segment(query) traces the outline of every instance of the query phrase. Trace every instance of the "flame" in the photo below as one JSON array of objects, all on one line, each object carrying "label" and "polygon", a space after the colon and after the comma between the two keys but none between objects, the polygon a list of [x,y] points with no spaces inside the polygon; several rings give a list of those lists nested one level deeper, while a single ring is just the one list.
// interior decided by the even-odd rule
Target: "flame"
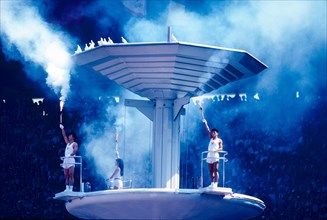
[{"label": "flame", "polygon": [[62,112],[64,105],[65,100],[62,98],[60,98],[60,112]]},{"label": "flame", "polygon": [[115,139],[116,142],[118,142],[118,132],[116,132]]},{"label": "flame", "polygon": [[201,100],[197,100],[199,107],[202,108],[202,105]]}]

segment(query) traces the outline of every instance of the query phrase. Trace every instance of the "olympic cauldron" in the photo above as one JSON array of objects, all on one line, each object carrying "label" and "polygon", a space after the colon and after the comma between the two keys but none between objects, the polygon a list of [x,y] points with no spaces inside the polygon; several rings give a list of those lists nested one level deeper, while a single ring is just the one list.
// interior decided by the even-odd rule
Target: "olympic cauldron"
[{"label": "olympic cauldron", "polygon": [[[139,218],[143,219],[164,218],[189,219],[203,218],[208,219],[212,218],[229,219],[249,218],[257,216],[264,210],[265,206],[261,200],[250,196],[233,193],[232,189],[220,187],[212,190],[204,189],[179,189],[180,137],[180,117],[183,112],[183,106],[190,102],[190,98],[208,93],[232,82],[256,75],[268,67],[246,51],[184,42],[166,42],[142,43],[118,43],[99,46],[77,54],[73,56],[75,64],[92,74],[100,74],[147,100],[125,100],[125,105],[136,108],[153,122],[153,148],[152,157],[153,189],[126,189],[117,191],[89,192],[77,192],[73,195],[57,194],[55,198],[67,201],[66,208],[73,215],[83,218],[107,218],[111,219],[128,218],[132,219]],[[120,212],[109,207],[120,207],[116,205],[120,203],[122,208]],[[214,211],[209,214],[207,208],[212,206]],[[209,200],[217,202],[208,206]],[[173,204],[175,209],[169,209]],[[144,207],[137,207],[143,203]]]}]

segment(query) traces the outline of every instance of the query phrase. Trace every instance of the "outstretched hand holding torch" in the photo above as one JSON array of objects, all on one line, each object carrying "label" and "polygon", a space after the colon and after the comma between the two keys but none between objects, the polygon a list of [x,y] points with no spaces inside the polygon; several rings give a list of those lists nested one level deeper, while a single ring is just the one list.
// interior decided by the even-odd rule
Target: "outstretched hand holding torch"
[{"label": "outstretched hand holding torch", "polygon": [[201,103],[199,100],[198,104],[199,103],[200,110],[201,112],[202,122],[205,124],[207,132],[208,132],[209,137],[211,137],[211,134],[210,129],[206,120],[204,116],[204,111]]}]

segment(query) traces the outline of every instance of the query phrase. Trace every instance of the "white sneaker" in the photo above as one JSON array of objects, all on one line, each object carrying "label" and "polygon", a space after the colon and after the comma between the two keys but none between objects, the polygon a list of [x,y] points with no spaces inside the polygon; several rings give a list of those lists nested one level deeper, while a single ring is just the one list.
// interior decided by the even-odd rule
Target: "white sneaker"
[{"label": "white sneaker", "polygon": [[218,183],[216,181],[214,184],[215,189],[216,188],[218,187]]},{"label": "white sneaker", "polygon": [[66,186],[66,190],[65,188],[64,192],[68,192],[69,190],[69,186]]}]

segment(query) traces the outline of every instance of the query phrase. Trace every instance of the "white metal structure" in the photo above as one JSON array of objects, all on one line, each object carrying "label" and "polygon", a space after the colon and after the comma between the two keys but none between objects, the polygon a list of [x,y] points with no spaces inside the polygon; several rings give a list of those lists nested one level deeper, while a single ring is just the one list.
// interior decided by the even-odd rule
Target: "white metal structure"
[{"label": "white metal structure", "polygon": [[[75,63],[85,70],[89,70],[88,74],[101,74],[106,77],[136,94],[149,99],[147,100],[125,100],[125,106],[135,107],[153,122],[153,153],[152,157],[153,165],[153,188],[142,189],[105,190],[93,192],[63,192],[55,194],[55,199],[66,200],[66,208],[72,215],[82,218],[97,219],[101,218],[108,219],[248,219],[258,216],[265,208],[264,202],[256,198],[232,192],[232,189],[220,187],[214,188],[186,189],[179,189],[180,131],[180,117],[183,112],[183,106],[189,103],[191,97],[202,95],[234,81],[255,75],[267,68],[267,66],[245,51],[179,42],[171,42],[172,33],[169,33],[168,42],[158,43],[130,43],[103,45],[74,55]],[[203,163],[204,154],[200,162]]]},{"label": "white metal structure", "polygon": [[157,188],[139,189],[107,190],[88,192],[64,192],[56,194],[55,199],[60,199],[66,201],[66,208],[69,213],[79,218],[88,219],[152,219],[204,219],[209,220],[220,219],[224,220],[239,219],[250,219],[259,215],[265,208],[264,202],[254,197],[241,194],[233,193],[232,189],[219,187],[214,189],[205,188],[199,189],[161,189]]},{"label": "white metal structure", "polygon": [[161,43],[132,43],[103,45],[75,55],[74,59],[76,64],[89,71],[89,74],[99,73],[136,94],[149,99],[150,100],[125,100],[125,105],[137,108],[153,122],[153,153],[152,157],[153,165],[153,187],[179,189],[180,131],[180,117],[184,105],[188,104],[191,97],[202,95],[234,81],[256,75],[268,67],[246,51],[180,42],[163,42]]}]

